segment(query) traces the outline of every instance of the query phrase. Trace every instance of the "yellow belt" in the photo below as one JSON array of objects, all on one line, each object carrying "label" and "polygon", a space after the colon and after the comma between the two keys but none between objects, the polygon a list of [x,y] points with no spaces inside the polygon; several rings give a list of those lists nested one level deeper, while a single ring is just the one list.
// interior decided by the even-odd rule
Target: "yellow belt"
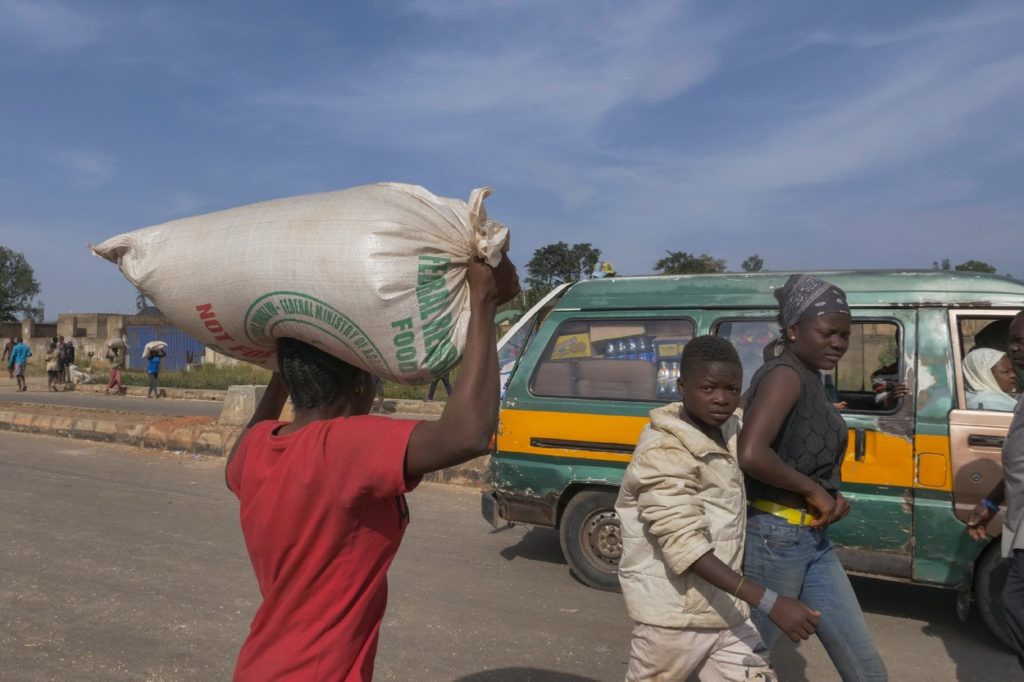
[{"label": "yellow belt", "polygon": [[770,501],[758,499],[750,503],[751,507],[784,519],[790,523],[796,525],[804,525],[809,526],[815,521],[815,517],[805,510],[790,507],[782,505]]}]

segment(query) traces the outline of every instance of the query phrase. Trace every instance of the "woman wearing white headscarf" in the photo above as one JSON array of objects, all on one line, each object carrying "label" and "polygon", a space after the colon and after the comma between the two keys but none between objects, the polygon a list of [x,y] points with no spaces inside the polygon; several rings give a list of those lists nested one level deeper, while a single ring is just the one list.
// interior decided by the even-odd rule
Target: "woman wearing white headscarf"
[{"label": "woman wearing white headscarf", "polygon": [[999,411],[1014,411],[1017,400],[1009,394],[1015,390],[1015,376],[1011,362],[1005,352],[989,348],[974,348],[964,359],[964,375],[968,409],[981,409]]}]

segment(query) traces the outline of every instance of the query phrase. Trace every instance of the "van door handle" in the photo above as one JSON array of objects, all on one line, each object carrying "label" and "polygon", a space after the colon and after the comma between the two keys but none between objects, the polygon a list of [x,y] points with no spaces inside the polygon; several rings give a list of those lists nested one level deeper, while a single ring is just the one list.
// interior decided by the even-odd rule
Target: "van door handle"
[{"label": "van door handle", "polygon": [[865,458],[866,442],[866,433],[864,428],[857,428],[855,431],[855,461],[863,462]]},{"label": "van door handle", "polygon": [[968,438],[968,445],[974,447],[983,447],[1002,448],[1006,439],[1001,436],[995,436],[971,434]]}]

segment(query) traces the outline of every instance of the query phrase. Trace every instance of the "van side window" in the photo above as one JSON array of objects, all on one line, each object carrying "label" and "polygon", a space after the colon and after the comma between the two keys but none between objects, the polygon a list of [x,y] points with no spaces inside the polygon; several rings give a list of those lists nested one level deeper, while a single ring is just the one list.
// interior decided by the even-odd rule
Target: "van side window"
[{"label": "van side window", "polygon": [[961,353],[957,360],[957,375],[963,386],[967,410],[1013,411],[1022,388],[1007,355],[1011,317],[958,316],[957,323]]},{"label": "van side window", "polygon": [[575,320],[563,322],[554,333],[531,378],[530,390],[536,396],[656,402],[679,400],[676,385],[682,348],[694,335],[695,324],[689,319],[631,319],[627,320]]},{"label": "van side window", "polygon": [[725,320],[716,325],[714,333],[730,341],[736,349],[740,357],[743,369],[743,392],[747,389],[754,374],[764,363],[765,347],[779,337],[779,323],[774,319],[749,319]]},{"label": "van side window", "polygon": [[905,372],[902,366],[903,348],[899,325],[891,321],[859,320],[854,318],[851,325],[850,344],[847,352],[834,370],[823,373],[823,382],[836,403],[849,412],[895,412],[902,401],[892,394],[896,385],[905,381]]}]

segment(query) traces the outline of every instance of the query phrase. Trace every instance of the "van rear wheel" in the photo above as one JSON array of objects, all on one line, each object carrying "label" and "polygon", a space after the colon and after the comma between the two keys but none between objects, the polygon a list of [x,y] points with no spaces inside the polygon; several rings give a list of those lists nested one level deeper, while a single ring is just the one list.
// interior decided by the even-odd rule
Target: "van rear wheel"
[{"label": "van rear wheel", "polygon": [[622,548],[620,524],[614,507],[617,496],[615,492],[588,490],[579,493],[572,497],[565,509],[560,522],[560,539],[562,551],[573,573],[584,583],[598,589],[613,591],[619,588],[617,570]]},{"label": "van rear wheel", "polygon": [[998,539],[986,549],[976,565],[974,582],[975,598],[983,621],[997,638],[1007,646],[1013,648],[1013,643],[1003,621],[1002,594],[1008,574],[1009,564],[1003,558],[1000,551],[1000,543]]}]

